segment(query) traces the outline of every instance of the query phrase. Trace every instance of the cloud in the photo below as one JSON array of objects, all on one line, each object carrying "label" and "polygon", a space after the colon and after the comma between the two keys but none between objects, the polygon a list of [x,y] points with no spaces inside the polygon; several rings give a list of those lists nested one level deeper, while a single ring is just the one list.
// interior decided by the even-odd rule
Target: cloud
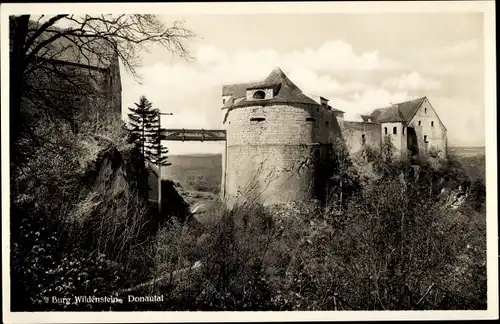
[{"label": "cloud", "polygon": [[479,39],[469,39],[471,40],[457,42],[449,45],[440,47],[425,49],[418,50],[414,52],[417,56],[424,58],[425,57],[430,60],[447,60],[459,58],[465,59],[469,56],[477,54],[478,51],[482,51],[481,44]]},{"label": "cloud", "polygon": [[450,75],[465,76],[482,74],[484,68],[483,63],[483,56],[484,50],[479,39],[473,39],[465,41],[458,42],[445,46],[430,48],[412,50],[407,56],[407,60],[412,62],[409,65],[418,67],[419,71],[429,75],[437,76],[442,75]]},{"label": "cloud", "polygon": [[484,106],[461,96],[451,97],[437,96],[427,97],[448,130],[448,141],[450,146],[485,146],[485,131]]},{"label": "cloud", "polygon": [[334,40],[326,42],[316,50],[312,50],[308,48],[302,51],[293,52],[285,56],[283,60],[284,67],[292,68],[298,66],[306,66],[315,71],[326,71],[330,72],[341,71],[362,71],[385,70],[395,70],[403,68],[403,64],[392,59],[388,58],[381,58],[378,51],[371,51],[359,54],[355,53],[353,47],[349,44],[341,40]]},{"label": "cloud", "polygon": [[288,73],[288,76],[304,93],[314,95],[320,95],[326,97],[332,97],[343,94],[367,89],[371,87],[370,85],[359,82],[340,82],[332,78],[332,76],[328,74],[323,74],[321,75],[311,70],[302,68],[297,68]]},{"label": "cloud", "polygon": [[[377,50],[357,53],[351,45],[341,40],[330,40],[315,49],[307,48],[286,53],[278,53],[275,49],[224,51],[213,45],[201,45],[194,54],[195,62],[159,62],[145,66],[138,71],[143,78],[143,85],[135,84],[125,72],[122,76],[124,107],[129,107],[142,95],[146,95],[153,104],[165,112],[174,112],[173,116],[166,116],[161,120],[164,128],[221,128],[221,86],[226,84],[261,80],[268,75],[273,68],[280,66],[294,83],[298,85],[306,94],[323,96],[329,99],[332,106],[346,112],[346,119],[359,120],[359,115],[370,112],[375,108],[385,107],[393,103],[414,99],[416,94],[422,95],[422,91],[443,91],[445,86],[437,75],[427,72],[434,66],[451,66],[454,61],[438,64],[430,57],[409,69],[410,65],[382,56]],[[441,114],[439,107],[443,106],[445,123],[450,130],[450,138],[460,137],[463,129],[481,130],[477,112],[465,112],[470,121],[457,128],[452,118],[456,112],[448,113],[459,106],[462,113],[464,105],[460,105],[460,100],[438,98],[435,104]],[[170,143],[171,153],[182,152],[210,151],[218,145],[211,146],[203,144]],[[475,47],[474,43],[464,43],[440,51],[436,48],[434,55],[469,53]],[[474,109],[478,109],[473,102],[462,101]]]},{"label": "cloud", "polygon": [[345,120],[360,120],[360,114],[364,114],[371,113],[376,108],[386,107],[394,103],[402,102],[408,100],[415,99],[415,97],[406,92],[391,92],[385,89],[377,88],[355,93],[345,97],[332,100],[332,106],[345,112]]},{"label": "cloud", "polygon": [[423,77],[420,73],[416,72],[412,72],[407,74],[404,74],[398,77],[392,77],[388,78],[383,81],[382,86],[393,89],[406,90],[415,90],[419,89],[424,90],[438,89],[441,88],[441,83],[433,79]]}]

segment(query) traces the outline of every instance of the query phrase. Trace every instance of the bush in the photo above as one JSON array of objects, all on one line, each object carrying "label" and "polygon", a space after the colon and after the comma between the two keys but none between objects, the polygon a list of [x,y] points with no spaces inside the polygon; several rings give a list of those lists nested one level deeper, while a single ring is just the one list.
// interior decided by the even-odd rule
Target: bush
[{"label": "bush", "polygon": [[460,309],[486,309],[485,244],[485,222],[478,216],[468,219],[465,215],[469,214],[467,204],[452,210],[439,198],[440,192],[428,189],[440,184],[439,177],[448,177],[448,182],[455,180],[450,186],[455,186],[458,170],[435,170],[422,164],[418,172],[410,172],[403,162],[386,165],[383,170],[387,176],[374,181],[367,185],[350,200],[346,208],[325,208],[320,204],[299,203],[272,208],[250,205],[239,206],[225,215],[219,224],[205,231],[203,243],[195,248],[204,270],[192,272],[171,290],[169,305],[177,305],[172,309],[187,310],[403,310]]},{"label": "bush", "polygon": [[62,125],[56,131],[49,122],[44,133],[50,136],[51,145],[37,147],[37,152],[17,174],[12,174],[11,211],[11,271],[13,291],[19,291],[19,296],[12,300],[12,309],[33,310],[75,309],[74,305],[60,306],[45,301],[56,293],[58,297],[79,295],[109,295],[113,290],[130,285],[148,276],[149,261],[144,252],[147,247],[147,240],[152,228],[145,202],[147,183],[144,176],[145,168],[129,143],[122,123],[115,121],[102,121],[103,124],[84,125],[79,133],[74,133]]}]

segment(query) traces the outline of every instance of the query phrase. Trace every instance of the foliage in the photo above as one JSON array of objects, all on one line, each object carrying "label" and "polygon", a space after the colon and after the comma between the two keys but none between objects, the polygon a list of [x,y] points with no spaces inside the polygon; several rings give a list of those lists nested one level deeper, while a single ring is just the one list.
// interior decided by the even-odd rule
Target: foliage
[{"label": "foliage", "polygon": [[[51,138],[42,138],[32,129],[40,123],[39,116],[44,114],[49,119],[58,119],[71,124],[74,132],[78,131],[78,121],[83,115],[87,115],[90,108],[98,114],[108,113],[109,98],[102,98],[101,93],[104,88],[101,72],[97,73],[91,69],[77,68],[57,64],[57,59],[67,60],[69,56],[84,64],[103,66],[108,66],[117,59],[138,79],[137,69],[141,64],[140,53],[154,44],[158,44],[171,52],[185,58],[190,58],[184,42],[195,35],[190,30],[184,27],[181,22],[174,22],[172,26],[168,26],[155,15],[112,15],[108,14],[95,16],[62,14],[48,17],[43,15],[37,16],[23,15],[9,17],[10,30],[10,117],[14,122],[10,126],[12,167],[17,168],[27,161],[33,154],[32,149],[47,142]],[[68,28],[59,28],[63,24]]]},{"label": "foliage", "polygon": [[361,178],[350,156],[347,148],[341,139],[337,139],[333,144],[328,156],[326,168],[331,171],[328,175],[327,188],[327,204],[332,208],[335,206],[341,206],[345,208],[347,206],[347,202],[355,195],[360,188],[361,184]]},{"label": "foliage", "polygon": [[128,114],[129,118],[129,126],[132,138],[141,151],[145,161],[148,161],[156,165],[160,164],[164,166],[171,165],[165,161],[167,161],[166,153],[167,154],[169,150],[161,145],[161,133],[163,129],[160,126],[160,120],[159,109],[153,109],[153,105],[145,96],[141,96],[138,103],[135,103],[135,108],[128,108],[132,112]]},{"label": "foliage", "polygon": [[216,182],[215,184],[208,181],[206,178],[199,174],[191,174],[189,175],[188,176],[188,186],[194,190],[199,191],[217,193],[220,191],[220,187]]},{"label": "foliage", "polygon": [[[403,164],[387,164],[384,168],[385,175],[364,186],[350,201],[345,210],[323,208],[321,204],[297,204],[271,208],[253,205],[244,205],[224,214],[222,220],[214,226],[206,226],[196,246],[189,244],[178,252],[186,262],[184,266],[197,259],[202,265],[202,269],[189,271],[166,286],[156,286],[155,291],[168,293],[168,301],[155,309],[184,310],[385,310],[486,309],[485,220],[482,215],[472,212],[467,204],[454,209],[445,203],[439,190],[428,190],[433,186],[450,186],[454,191],[458,188],[452,180],[460,174],[455,170],[435,170],[422,164],[418,172],[408,171]],[[183,236],[171,232],[172,237],[176,237],[176,252]],[[451,177],[445,185],[438,179],[442,177]],[[169,243],[164,243],[161,249],[168,250]]]},{"label": "foliage", "polygon": [[[150,239],[157,227],[146,204],[147,194],[147,171],[116,111],[111,111],[113,96],[107,91],[112,85],[112,77],[119,76],[117,58],[136,77],[135,69],[140,65],[140,52],[152,44],[158,44],[184,57],[189,56],[183,42],[194,34],[177,23],[168,28],[156,15],[111,15],[89,16],[60,15],[34,18],[28,15],[10,16],[10,101],[11,177],[11,285],[13,310],[65,310],[80,309],[107,310],[108,306],[92,307],[47,303],[46,298],[78,295],[109,295],[119,287],[126,287],[148,277],[151,271]],[[68,54],[81,63],[108,68],[102,73],[90,68],[74,67],[57,62],[68,60]],[[58,28],[59,23],[66,23],[67,28]]]},{"label": "foliage", "polygon": [[145,203],[146,182],[141,180],[146,172],[141,160],[137,159],[138,153],[127,139],[127,133],[123,123],[117,120],[103,121],[99,125],[83,124],[81,133],[75,134],[69,130],[59,129],[59,133],[53,132],[51,138],[58,146],[56,151],[41,147],[38,152],[21,171],[19,175],[13,175],[16,180],[12,189],[11,216],[11,241],[13,245],[11,257],[12,287],[17,291],[27,293],[13,299],[13,308],[48,310],[64,306],[45,302],[46,297],[50,299],[55,294],[60,297],[78,294],[89,295],[108,294],[119,286],[127,285],[148,274],[148,263],[140,243],[145,242],[152,229]]}]

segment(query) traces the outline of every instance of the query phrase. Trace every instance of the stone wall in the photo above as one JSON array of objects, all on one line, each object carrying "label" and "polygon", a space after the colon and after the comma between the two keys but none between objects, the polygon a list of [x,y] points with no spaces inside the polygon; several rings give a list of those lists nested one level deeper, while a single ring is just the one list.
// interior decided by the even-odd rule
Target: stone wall
[{"label": "stone wall", "polygon": [[[378,151],[381,147],[381,139],[380,124],[371,123],[363,122],[348,122],[346,121],[342,123],[343,125],[342,132],[342,136],[345,142],[346,146],[349,151],[351,155],[355,155],[361,151],[362,151],[364,147],[369,147]],[[363,139],[363,134],[364,136],[364,142]]]},{"label": "stone wall", "polygon": [[223,180],[225,179],[226,200],[229,204],[237,198],[255,201],[266,205],[306,199],[314,198],[318,179],[317,168],[318,160],[325,155],[320,153],[340,134],[340,129],[336,119],[331,111],[318,105],[287,104],[274,104],[265,106],[254,106],[237,108],[229,112],[227,120],[223,127],[227,129],[227,147],[223,155],[223,169]]},{"label": "stone wall", "polygon": [[[436,113],[428,101],[429,100],[425,100],[409,124],[409,126],[414,127],[418,140],[419,152],[423,155],[432,150],[438,150],[440,158],[445,158],[447,149],[447,136],[445,128],[439,119]],[[427,138],[427,143],[424,142],[425,135]]]},{"label": "stone wall", "polygon": [[[407,153],[407,130],[405,126],[404,126],[402,122],[394,122],[390,123],[382,123],[380,131],[383,139],[387,138],[390,139],[396,151],[401,157],[405,157]],[[396,130],[396,134],[394,134],[394,129]],[[385,133],[387,128],[387,134]]]}]

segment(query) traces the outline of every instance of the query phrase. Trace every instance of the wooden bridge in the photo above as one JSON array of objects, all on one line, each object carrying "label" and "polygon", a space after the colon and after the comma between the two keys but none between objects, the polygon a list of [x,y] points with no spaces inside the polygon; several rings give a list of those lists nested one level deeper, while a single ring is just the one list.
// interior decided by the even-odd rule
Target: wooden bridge
[{"label": "wooden bridge", "polygon": [[226,130],[217,130],[195,129],[167,129],[162,132],[161,140],[172,141],[226,141]]}]

